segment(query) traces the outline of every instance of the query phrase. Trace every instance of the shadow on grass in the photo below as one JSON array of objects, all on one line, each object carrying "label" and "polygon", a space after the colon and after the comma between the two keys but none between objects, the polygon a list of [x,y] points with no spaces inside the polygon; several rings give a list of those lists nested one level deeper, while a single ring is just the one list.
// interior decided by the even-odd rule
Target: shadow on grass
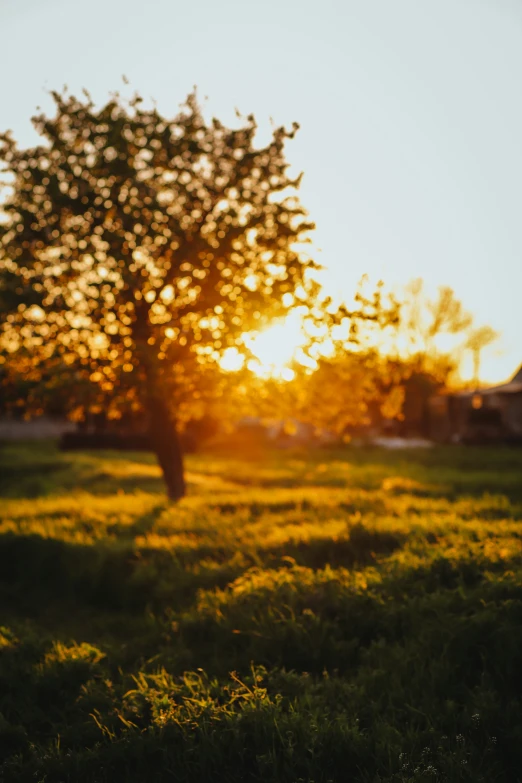
[{"label": "shadow on grass", "polygon": [[62,475],[65,467],[63,462],[59,461],[40,462],[17,464],[10,464],[4,460],[0,466],[0,497],[11,498],[35,498],[49,494],[56,479]]},{"label": "shadow on grass", "polygon": [[128,476],[119,476],[107,471],[90,472],[88,468],[68,465],[61,462],[48,462],[50,463],[0,466],[0,497],[22,499],[34,499],[51,495],[57,492],[81,490],[96,496],[116,495],[120,493],[134,493],[138,491],[152,494],[165,495],[165,485],[162,477],[138,472]]},{"label": "shadow on grass", "polygon": [[150,510],[135,519],[132,524],[122,525],[119,524],[109,525],[106,532],[110,535],[114,534],[120,539],[133,539],[138,536],[143,536],[152,530],[159,517],[166,507],[166,502],[162,502],[157,504]]},{"label": "shadow on grass", "polygon": [[386,555],[390,554],[402,546],[407,537],[385,531],[370,530],[361,524],[357,524],[350,528],[349,535],[345,538],[312,538],[307,540],[286,542],[278,546],[271,547],[262,551],[262,556],[268,556],[268,566],[289,558],[297,564],[320,570],[327,565],[334,567],[348,567],[356,565],[367,565],[375,562],[379,555]]},{"label": "shadow on grass", "polygon": [[[182,552],[153,548],[136,549],[130,533],[122,536],[115,542],[86,545],[32,535],[26,536],[9,533],[0,536],[0,603],[27,616],[37,616],[42,608],[52,605],[73,611],[75,607],[86,607],[109,612],[143,610],[148,607],[156,609],[166,606],[179,609],[190,605],[198,589],[222,588],[239,575],[246,565],[240,563],[229,563],[223,554],[223,563],[213,562],[195,569],[186,568],[188,561],[195,561],[189,552],[184,559]],[[134,525],[134,533],[142,532],[154,524],[154,517],[162,507],[158,507],[150,514],[143,515]],[[214,554],[213,549],[208,548],[208,556]],[[202,550],[197,559],[207,554]]]},{"label": "shadow on grass", "polygon": [[139,586],[133,586],[132,579],[136,563],[136,555],[131,548],[119,546],[82,545],[33,535],[29,536],[6,534],[0,537],[0,583],[5,600],[9,600],[29,610],[37,603],[48,601],[88,602],[97,607],[118,609],[139,603]]},{"label": "shadow on grass", "polygon": [[127,476],[120,476],[112,474],[110,471],[100,471],[82,479],[82,481],[77,483],[77,487],[87,491],[94,496],[101,496],[142,492],[151,494],[166,495],[165,484],[161,476],[151,476],[149,472],[141,474],[137,472]]},{"label": "shadow on grass", "polygon": [[234,514],[243,511],[248,511],[249,515],[254,518],[260,516],[265,513],[282,513],[299,509],[307,510],[311,507],[311,503],[305,500],[301,501],[266,502],[266,503],[242,501],[238,499],[237,503],[228,501],[224,502],[209,504],[208,509],[225,515]]}]

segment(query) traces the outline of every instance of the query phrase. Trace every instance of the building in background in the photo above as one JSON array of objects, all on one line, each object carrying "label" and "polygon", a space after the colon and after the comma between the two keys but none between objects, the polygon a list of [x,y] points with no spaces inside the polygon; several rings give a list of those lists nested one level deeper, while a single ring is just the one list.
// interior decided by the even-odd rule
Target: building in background
[{"label": "building in background", "polygon": [[496,442],[522,444],[522,365],[509,382],[496,386],[478,390],[434,395],[429,402],[430,435],[435,441],[446,442],[479,443]]}]

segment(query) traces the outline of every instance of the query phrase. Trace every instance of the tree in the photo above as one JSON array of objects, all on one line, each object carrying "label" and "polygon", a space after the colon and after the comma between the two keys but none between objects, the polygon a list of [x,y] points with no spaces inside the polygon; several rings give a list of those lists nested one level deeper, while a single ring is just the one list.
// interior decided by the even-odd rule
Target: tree
[{"label": "tree", "polygon": [[477,388],[480,378],[480,362],[483,349],[497,340],[499,335],[491,326],[486,325],[472,330],[471,331],[465,344],[465,348],[469,349],[472,353],[473,359],[473,383]]},{"label": "tree", "polygon": [[317,431],[323,431],[340,436],[347,436],[356,428],[374,423],[376,418],[392,419],[400,414],[403,400],[403,390],[400,376],[396,371],[395,363],[380,355],[377,350],[348,350],[344,347],[339,346],[333,355],[320,357],[315,370],[311,374],[302,368],[290,389],[294,391],[295,398],[293,408],[296,417],[314,426]]},{"label": "tree", "polygon": [[408,284],[400,309],[400,316],[394,329],[394,344],[398,367],[402,368],[402,383],[404,390],[404,400],[402,409],[403,431],[408,432],[415,431],[425,433],[429,430],[428,421],[428,401],[431,396],[444,387],[458,379],[457,373],[465,350],[471,350],[474,356],[475,376],[477,377],[481,349],[498,337],[490,326],[475,327],[473,316],[469,313],[450,287],[446,286],[439,287],[436,298],[431,298],[425,294],[422,278]]},{"label": "tree", "polygon": [[419,278],[414,280],[407,286],[404,299],[401,306],[401,314],[397,324],[397,332],[407,338],[410,346],[410,352],[416,356],[419,361],[431,360],[441,352],[436,342],[442,337],[449,335],[460,335],[466,332],[472,325],[473,317],[465,309],[462,303],[456,296],[452,288],[447,286],[439,287],[436,299],[432,299],[425,295],[423,281]]},{"label": "tree", "polygon": [[40,146],[20,150],[9,133],[0,136],[0,157],[10,185],[0,225],[0,292],[6,315],[0,325],[4,383],[24,374],[36,401],[59,377],[70,386],[72,407],[99,406],[117,417],[126,406],[147,412],[150,436],[171,498],[178,499],[186,492],[178,433],[184,422],[211,395],[219,392],[218,360],[226,347],[241,345],[241,335],[286,312],[297,289],[307,290],[307,271],[315,265],[303,257],[299,245],[312,227],[295,193],[301,178],[290,178],[283,148],[298,128],[276,128],[267,146],[255,147],[255,117],[240,118],[237,129],[225,128],[216,118],[207,123],[193,93],[173,120],[145,107],[139,96],[126,103],[117,95],[98,109],[87,93],[83,99],[54,92],[55,117],[38,116],[32,120],[43,141]]}]

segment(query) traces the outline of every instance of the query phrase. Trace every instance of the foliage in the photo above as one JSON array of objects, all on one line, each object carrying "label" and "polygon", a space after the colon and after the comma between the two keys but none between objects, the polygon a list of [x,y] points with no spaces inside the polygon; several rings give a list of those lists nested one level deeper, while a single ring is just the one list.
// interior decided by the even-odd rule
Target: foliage
[{"label": "foliage", "polygon": [[400,415],[403,401],[402,375],[397,372],[397,365],[374,350],[356,350],[352,346],[352,350],[338,349],[332,356],[320,357],[313,374],[302,370],[298,373],[295,385],[295,414],[298,418],[313,424],[317,429],[344,437],[356,427],[369,424],[378,416],[391,419]]},{"label": "foliage", "polygon": [[308,378],[303,371],[299,380],[300,395],[296,393],[296,400],[300,400],[302,413],[317,426],[342,434],[349,433],[366,424],[381,426],[387,422],[405,434],[427,434],[427,401],[436,392],[457,382],[458,372],[464,350],[473,350],[477,372],[481,350],[498,336],[490,327],[473,328],[473,319],[450,287],[441,287],[433,300],[425,294],[422,279],[412,281],[406,288],[401,301],[385,295],[382,285],[371,310],[352,315],[353,333],[348,341],[336,336],[334,354],[319,359],[316,372]]},{"label": "foliage", "polygon": [[451,288],[447,286],[440,287],[436,298],[432,299],[425,295],[422,278],[412,281],[406,289],[402,309],[400,323],[404,329],[411,343],[414,353],[426,357],[437,352],[436,343],[437,338],[443,335],[458,335],[463,333],[471,327],[473,318],[466,310]]},{"label": "foliage", "polygon": [[410,374],[430,378],[434,387],[455,382],[458,378],[458,370],[465,350],[470,350],[474,353],[475,370],[478,371],[479,356],[482,349],[499,337],[490,326],[475,326],[473,316],[469,313],[450,287],[441,285],[436,297],[432,298],[425,293],[423,281],[419,278],[413,281],[407,286],[401,299],[400,311],[392,338],[397,354],[405,358],[405,369],[409,368]]},{"label": "foliage", "polygon": [[[309,346],[309,352],[315,359],[314,373],[305,366],[294,365],[297,379],[278,396],[290,398],[286,408],[296,417],[312,424],[318,429],[346,437],[369,425],[380,427],[387,423],[405,434],[427,434],[427,400],[438,391],[454,382],[464,350],[478,346],[478,352],[497,336],[490,327],[472,329],[473,320],[451,288],[442,286],[433,300],[425,294],[422,280],[414,280],[407,286],[401,301],[386,292],[381,282],[371,299],[364,298],[364,278],[355,300],[359,306],[346,313],[344,322],[336,312],[337,321],[327,332],[334,350],[328,355],[321,355],[314,343]],[[444,347],[443,339],[452,337],[453,345]]]},{"label": "foliage", "polygon": [[107,453],[64,455],[48,443],[4,446],[0,461],[0,603],[3,611],[0,638],[0,776],[3,780],[90,783],[117,780],[237,781],[402,783],[522,781],[520,678],[522,572],[519,525],[522,519],[521,458],[519,451],[438,448],[397,453],[366,449],[266,454],[258,459],[217,454],[188,456],[189,496],[174,507],[165,501],[159,470],[149,455]]},{"label": "foliage", "polygon": [[478,385],[480,377],[480,368],[481,352],[489,345],[497,340],[500,335],[490,326],[486,325],[472,330],[469,334],[466,342],[465,347],[472,352],[473,360],[473,369],[474,367],[473,378],[474,382]]},{"label": "foliage", "polygon": [[[283,147],[296,131],[277,128],[267,146],[257,147],[255,117],[242,118],[237,129],[226,129],[216,118],[207,123],[193,93],[174,120],[165,118],[156,109],[144,108],[139,96],[127,103],[117,96],[98,109],[87,94],[84,99],[53,92],[57,115],[33,120],[43,144],[31,149],[19,149],[9,134],[0,136],[0,161],[11,180],[3,208],[5,219],[0,225],[0,296],[5,309],[0,340],[6,385],[15,386],[18,378],[34,387],[27,400],[41,404],[46,389],[52,399],[63,382],[70,408],[98,407],[117,417],[125,408],[143,408],[160,421],[151,426],[160,442],[159,433],[200,413],[203,399],[219,396],[222,378],[216,371],[216,362],[227,347],[241,345],[241,334],[287,312],[298,288],[305,303],[312,286],[307,275],[314,262],[302,258],[302,245],[311,227],[295,193],[301,179],[289,177]],[[162,466],[173,458],[163,453]]]}]

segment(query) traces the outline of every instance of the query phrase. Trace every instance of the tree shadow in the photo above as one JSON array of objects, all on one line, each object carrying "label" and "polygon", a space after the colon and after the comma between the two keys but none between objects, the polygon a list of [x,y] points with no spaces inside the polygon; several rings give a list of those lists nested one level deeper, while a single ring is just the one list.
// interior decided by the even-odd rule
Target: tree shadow
[{"label": "tree shadow", "polygon": [[237,502],[225,501],[217,503],[212,503],[208,505],[209,510],[225,515],[233,514],[247,510],[249,517],[256,518],[264,514],[276,514],[299,510],[308,511],[313,507],[311,502],[307,500],[271,501],[262,502],[256,501],[244,501],[238,498]]},{"label": "tree shadow", "polygon": [[315,569],[321,569],[328,565],[335,567],[348,567],[356,565],[368,565],[377,561],[379,557],[391,554],[402,546],[407,538],[406,534],[402,535],[385,531],[371,530],[359,523],[350,528],[348,536],[342,538],[320,537],[297,541],[289,541],[262,551],[268,555],[266,565],[270,565],[290,559],[298,565],[306,566]]},{"label": "tree shadow", "polygon": [[[118,526],[116,540],[84,544],[34,535],[18,535],[10,532],[0,535],[0,604],[8,612],[27,617],[37,617],[41,612],[53,607],[65,614],[81,609],[88,609],[102,613],[139,612],[148,608],[161,611],[165,606],[175,610],[190,606],[199,589],[223,588],[249,565],[241,562],[229,563],[231,551],[223,552],[222,562],[219,562],[219,548],[206,547],[193,553],[153,547],[135,547],[134,537],[151,529],[164,505],[158,505],[150,512],[141,516],[128,530]],[[214,557],[211,563],[205,565],[205,555]],[[201,567],[195,568],[189,566],[202,561]]]},{"label": "tree shadow", "polygon": [[8,603],[30,613],[33,608],[50,601],[64,602],[71,605],[86,603],[101,609],[105,608],[120,609],[140,603],[139,590],[132,586],[132,576],[135,569],[136,555],[131,548],[118,545],[111,546],[98,544],[86,545],[33,535],[26,536],[7,533],[0,536],[0,584],[4,600]]},{"label": "tree shadow", "polygon": [[0,468],[0,497],[9,498],[36,498],[48,494],[52,486],[52,482],[58,475],[64,471],[64,462],[57,461],[26,463],[20,464],[3,462]]},{"label": "tree shadow", "polygon": [[119,539],[133,539],[139,536],[143,536],[152,530],[159,517],[166,507],[166,502],[154,504],[153,508],[136,518],[132,524],[122,525],[117,523],[109,525],[106,532],[110,535],[114,535]]},{"label": "tree shadow", "polygon": [[141,492],[149,494],[166,495],[165,484],[161,475],[155,476],[151,476],[149,472],[141,474],[137,472],[129,476],[121,476],[115,475],[109,471],[100,471],[84,479],[74,488],[86,490],[94,496],[99,496],[114,495],[119,493],[128,494],[133,494],[137,492]]}]

